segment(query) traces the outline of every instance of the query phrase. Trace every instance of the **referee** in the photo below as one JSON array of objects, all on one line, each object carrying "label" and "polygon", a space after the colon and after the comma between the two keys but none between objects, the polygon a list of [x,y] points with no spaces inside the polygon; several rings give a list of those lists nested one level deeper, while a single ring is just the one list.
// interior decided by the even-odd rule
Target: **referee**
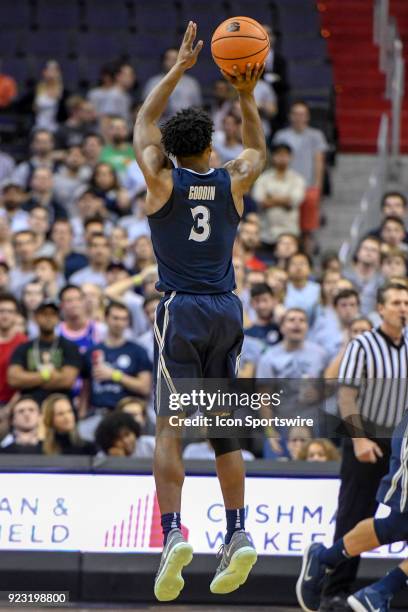
[{"label": "referee", "polygon": [[[392,431],[400,421],[408,403],[407,382],[408,356],[408,341],[404,336],[404,329],[408,321],[408,287],[393,281],[378,290],[377,308],[382,320],[380,327],[363,333],[350,342],[340,366],[338,402],[341,416],[349,432],[344,438],[341,471],[341,482],[334,542],[342,537],[360,521],[374,515],[377,509],[376,494],[381,479],[388,471]],[[344,562],[327,577],[320,612],[339,612],[350,609],[346,600],[357,574],[359,562],[359,556]]]}]

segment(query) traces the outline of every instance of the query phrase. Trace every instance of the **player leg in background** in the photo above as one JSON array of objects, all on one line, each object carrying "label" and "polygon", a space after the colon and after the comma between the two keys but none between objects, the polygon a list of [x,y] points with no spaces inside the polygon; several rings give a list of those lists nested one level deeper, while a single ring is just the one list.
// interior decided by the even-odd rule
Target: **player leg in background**
[{"label": "player leg in background", "polygon": [[245,472],[244,463],[238,441],[234,439],[214,438],[210,440],[216,454],[216,468],[223,496],[226,513],[226,522],[227,526],[224,544],[220,550],[221,560],[210,586],[211,592],[215,594],[227,594],[236,590],[246,581],[250,571],[257,559],[257,554],[252,544],[245,533],[245,509],[244,504]]},{"label": "player leg in background", "polygon": [[[326,548],[323,544],[313,543],[307,548],[304,555],[301,573],[296,588],[297,598],[302,609],[306,612],[313,612],[318,610],[324,576],[346,561],[355,558],[363,552],[367,552],[382,545],[404,540],[408,537],[408,513],[400,514],[394,511],[384,519],[368,519],[361,522],[343,537],[338,539],[333,546]],[[406,576],[401,568],[396,568],[381,581],[348,597],[347,601],[349,606],[358,612],[377,610],[383,612],[389,609],[389,601],[396,592],[404,587],[406,583]],[[365,600],[369,602],[364,608],[361,602]],[[371,609],[369,604],[374,604]]]},{"label": "player leg in background", "polygon": [[176,599],[184,586],[184,580],[181,574],[183,568],[191,562],[193,554],[193,550],[190,544],[184,540],[181,530],[181,496],[184,479],[184,468],[182,460],[182,440],[169,425],[168,418],[158,416],[156,424],[156,440],[154,460],[154,474],[159,505],[161,513],[161,522],[163,531],[164,545],[161,561],[155,580],[154,590],[156,598],[160,601],[170,601]]}]

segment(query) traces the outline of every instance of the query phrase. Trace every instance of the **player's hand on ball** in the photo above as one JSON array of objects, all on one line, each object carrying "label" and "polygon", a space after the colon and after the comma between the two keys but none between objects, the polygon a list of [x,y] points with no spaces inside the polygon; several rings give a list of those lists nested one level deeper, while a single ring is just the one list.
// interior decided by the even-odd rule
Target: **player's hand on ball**
[{"label": "player's hand on ball", "polygon": [[353,438],[353,442],[354,452],[356,457],[358,461],[366,463],[377,463],[378,459],[379,458],[383,457],[383,453],[377,443],[367,438]]},{"label": "player's hand on ball", "polygon": [[203,46],[203,41],[199,40],[193,48],[197,33],[197,24],[190,21],[187,28],[181,45],[178,53],[177,64],[185,70],[189,69],[195,65],[199,54]]},{"label": "player's hand on ball", "polygon": [[239,71],[238,66],[233,66],[233,70],[234,74],[232,75],[222,70],[221,71],[225,79],[239,92],[252,93],[257,83],[263,72],[265,66],[257,63],[253,66],[249,62],[246,67],[246,73],[242,75]]}]

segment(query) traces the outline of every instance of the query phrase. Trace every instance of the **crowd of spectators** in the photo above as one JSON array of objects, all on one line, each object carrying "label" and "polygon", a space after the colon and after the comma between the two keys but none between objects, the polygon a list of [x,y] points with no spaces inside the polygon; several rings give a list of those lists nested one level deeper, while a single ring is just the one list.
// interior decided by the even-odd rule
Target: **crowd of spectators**
[{"label": "crowd of spectators", "polygon": [[[83,96],[64,88],[64,76],[56,60],[48,60],[34,89],[18,98],[16,87],[6,101],[33,119],[24,160],[0,153],[0,447],[1,453],[98,454],[132,457],[153,456],[155,419],[152,398],[153,332],[155,309],[161,296],[156,291],[157,269],[144,207],[146,184],[134,156],[131,132],[141,101],[176,61],[177,49],[167,49],[162,55],[162,71],[139,86],[133,66],[124,61],[102,67],[100,83]],[[245,336],[239,375],[244,378],[334,379],[349,339],[379,322],[375,292],[389,278],[406,282],[408,238],[405,223],[407,202],[403,193],[386,193],[381,203],[382,223],[361,240],[351,267],[343,267],[336,253],[318,254],[316,237],[320,221],[319,204],[323,188],[327,143],[323,133],[310,125],[310,109],[304,101],[294,101],[289,109],[285,62],[272,47],[264,75],[255,92],[268,143],[268,165],[245,199],[245,211],[233,252],[238,295],[243,303]],[[294,427],[286,431],[267,432],[260,445],[247,440],[246,458],[262,457],[319,461],[339,459],[338,451],[319,428]],[[214,121],[212,166],[222,165],[242,152],[240,110],[228,82],[217,80],[208,109]],[[186,106],[202,106],[203,97],[199,81],[186,73],[170,98],[164,119]],[[315,390],[293,388],[286,413],[309,414],[318,401]],[[184,457],[209,458],[213,453],[207,442],[199,440],[186,445]],[[327,413],[334,412],[333,400],[324,402]]]}]

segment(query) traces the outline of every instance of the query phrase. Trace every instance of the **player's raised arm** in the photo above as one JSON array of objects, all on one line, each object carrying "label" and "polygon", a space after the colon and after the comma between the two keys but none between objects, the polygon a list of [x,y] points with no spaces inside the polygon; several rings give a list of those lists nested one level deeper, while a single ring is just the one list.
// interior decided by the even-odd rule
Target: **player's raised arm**
[{"label": "player's raised arm", "polygon": [[149,94],[139,111],[134,129],[134,147],[137,161],[145,177],[149,190],[156,192],[160,187],[160,175],[163,170],[168,169],[171,165],[161,144],[161,133],[157,123],[166,108],[169,98],[185,71],[192,67],[196,63],[198,55],[203,45],[201,40],[194,46],[197,30],[197,25],[189,21],[179,52],[176,64],[174,66]]},{"label": "player's raised arm", "polygon": [[240,74],[238,67],[234,67],[234,76],[222,71],[224,76],[238,92],[242,116],[242,137],[244,150],[236,159],[225,165],[231,175],[233,192],[237,195],[242,195],[248,191],[263,169],[266,161],[266,143],[261,120],[253,93],[256,85],[263,71],[263,67],[259,64],[252,65],[248,63],[246,75]]}]

